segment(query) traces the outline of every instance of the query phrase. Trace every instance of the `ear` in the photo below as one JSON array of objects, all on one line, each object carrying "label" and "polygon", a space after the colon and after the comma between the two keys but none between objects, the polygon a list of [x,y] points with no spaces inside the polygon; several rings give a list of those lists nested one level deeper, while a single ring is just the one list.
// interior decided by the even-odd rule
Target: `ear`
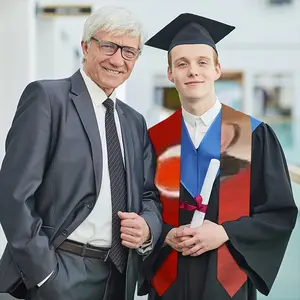
[{"label": "ear", "polygon": [[81,41],[81,46],[84,59],[88,54],[89,48],[89,44],[87,42]]},{"label": "ear", "polygon": [[222,73],[221,66],[219,63],[215,68],[216,73],[215,74],[215,81],[219,79],[220,78]]},{"label": "ear", "polygon": [[174,79],[173,75],[172,70],[169,65],[168,68],[168,79],[173,83],[174,83]]}]

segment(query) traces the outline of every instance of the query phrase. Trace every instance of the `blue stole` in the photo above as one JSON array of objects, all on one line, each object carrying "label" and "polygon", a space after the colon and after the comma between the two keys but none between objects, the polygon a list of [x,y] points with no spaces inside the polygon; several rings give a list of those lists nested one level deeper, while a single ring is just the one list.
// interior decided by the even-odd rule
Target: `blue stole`
[{"label": "blue stole", "polygon": [[[216,159],[220,160],[221,138],[222,109],[220,111],[203,138],[198,148],[196,149],[191,139],[187,128],[182,117],[181,153],[181,157],[180,182],[193,198],[200,194],[202,187],[208,168],[211,159]],[[253,132],[261,122],[251,117],[250,116],[252,131]]]}]

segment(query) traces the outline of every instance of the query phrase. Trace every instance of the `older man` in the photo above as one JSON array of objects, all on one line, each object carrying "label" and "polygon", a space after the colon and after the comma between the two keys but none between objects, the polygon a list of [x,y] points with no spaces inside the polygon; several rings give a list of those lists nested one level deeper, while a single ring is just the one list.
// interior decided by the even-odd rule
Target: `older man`
[{"label": "older man", "polygon": [[160,236],[162,224],[158,196],[153,181],[155,170],[155,161],[144,118],[134,110],[117,99],[114,91],[129,77],[142,49],[144,38],[141,24],[126,9],[105,7],[93,13],[85,22],[82,44],[84,60],[83,67],[69,78],[59,80],[37,81],[28,85],[22,95],[6,143],[6,153],[0,174],[0,218],[8,243],[0,263],[0,291],[21,298],[42,300],[47,299],[65,300],[118,299],[133,299],[140,257],[149,253]]}]

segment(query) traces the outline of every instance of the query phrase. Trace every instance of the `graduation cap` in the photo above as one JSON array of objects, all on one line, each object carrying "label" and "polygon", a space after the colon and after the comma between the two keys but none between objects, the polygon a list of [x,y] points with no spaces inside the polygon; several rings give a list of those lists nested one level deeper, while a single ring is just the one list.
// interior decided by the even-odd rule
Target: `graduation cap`
[{"label": "graduation cap", "polygon": [[216,48],[216,44],[231,32],[235,29],[235,27],[210,19],[200,16],[188,13],[185,13],[180,15],[167,25],[155,35],[144,44],[159,49],[165,50],[169,52],[173,48],[178,45],[193,44],[205,44],[210,46],[217,52]]}]

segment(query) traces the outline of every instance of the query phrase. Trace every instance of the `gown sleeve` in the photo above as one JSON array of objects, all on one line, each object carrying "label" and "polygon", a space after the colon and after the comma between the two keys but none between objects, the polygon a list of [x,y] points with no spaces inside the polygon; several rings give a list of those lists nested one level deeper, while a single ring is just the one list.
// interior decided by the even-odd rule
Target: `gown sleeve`
[{"label": "gown sleeve", "polygon": [[227,244],[228,248],[239,265],[245,271],[255,287],[263,294],[267,295],[270,291],[278,272],[297,218],[298,210],[295,204],[293,197],[287,165],[283,151],[273,131],[268,125],[261,123],[253,133],[252,138],[251,186],[251,198],[250,217],[242,217],[237,220],[225,222],[222,224],[229,237]]},{"label": "gown sleeve", "polygon": [[168,256],[172,249],[170,246],[164,244],[165,239],[171,229],[175,228],[169,224],[163,223],[162,232],[153,250],[147,257],[143,262],[141,267],[139,271],[138,288],[138,295],[141,296],[148,294],[150,290],[150,282],[153,277],[155,272]]}]

